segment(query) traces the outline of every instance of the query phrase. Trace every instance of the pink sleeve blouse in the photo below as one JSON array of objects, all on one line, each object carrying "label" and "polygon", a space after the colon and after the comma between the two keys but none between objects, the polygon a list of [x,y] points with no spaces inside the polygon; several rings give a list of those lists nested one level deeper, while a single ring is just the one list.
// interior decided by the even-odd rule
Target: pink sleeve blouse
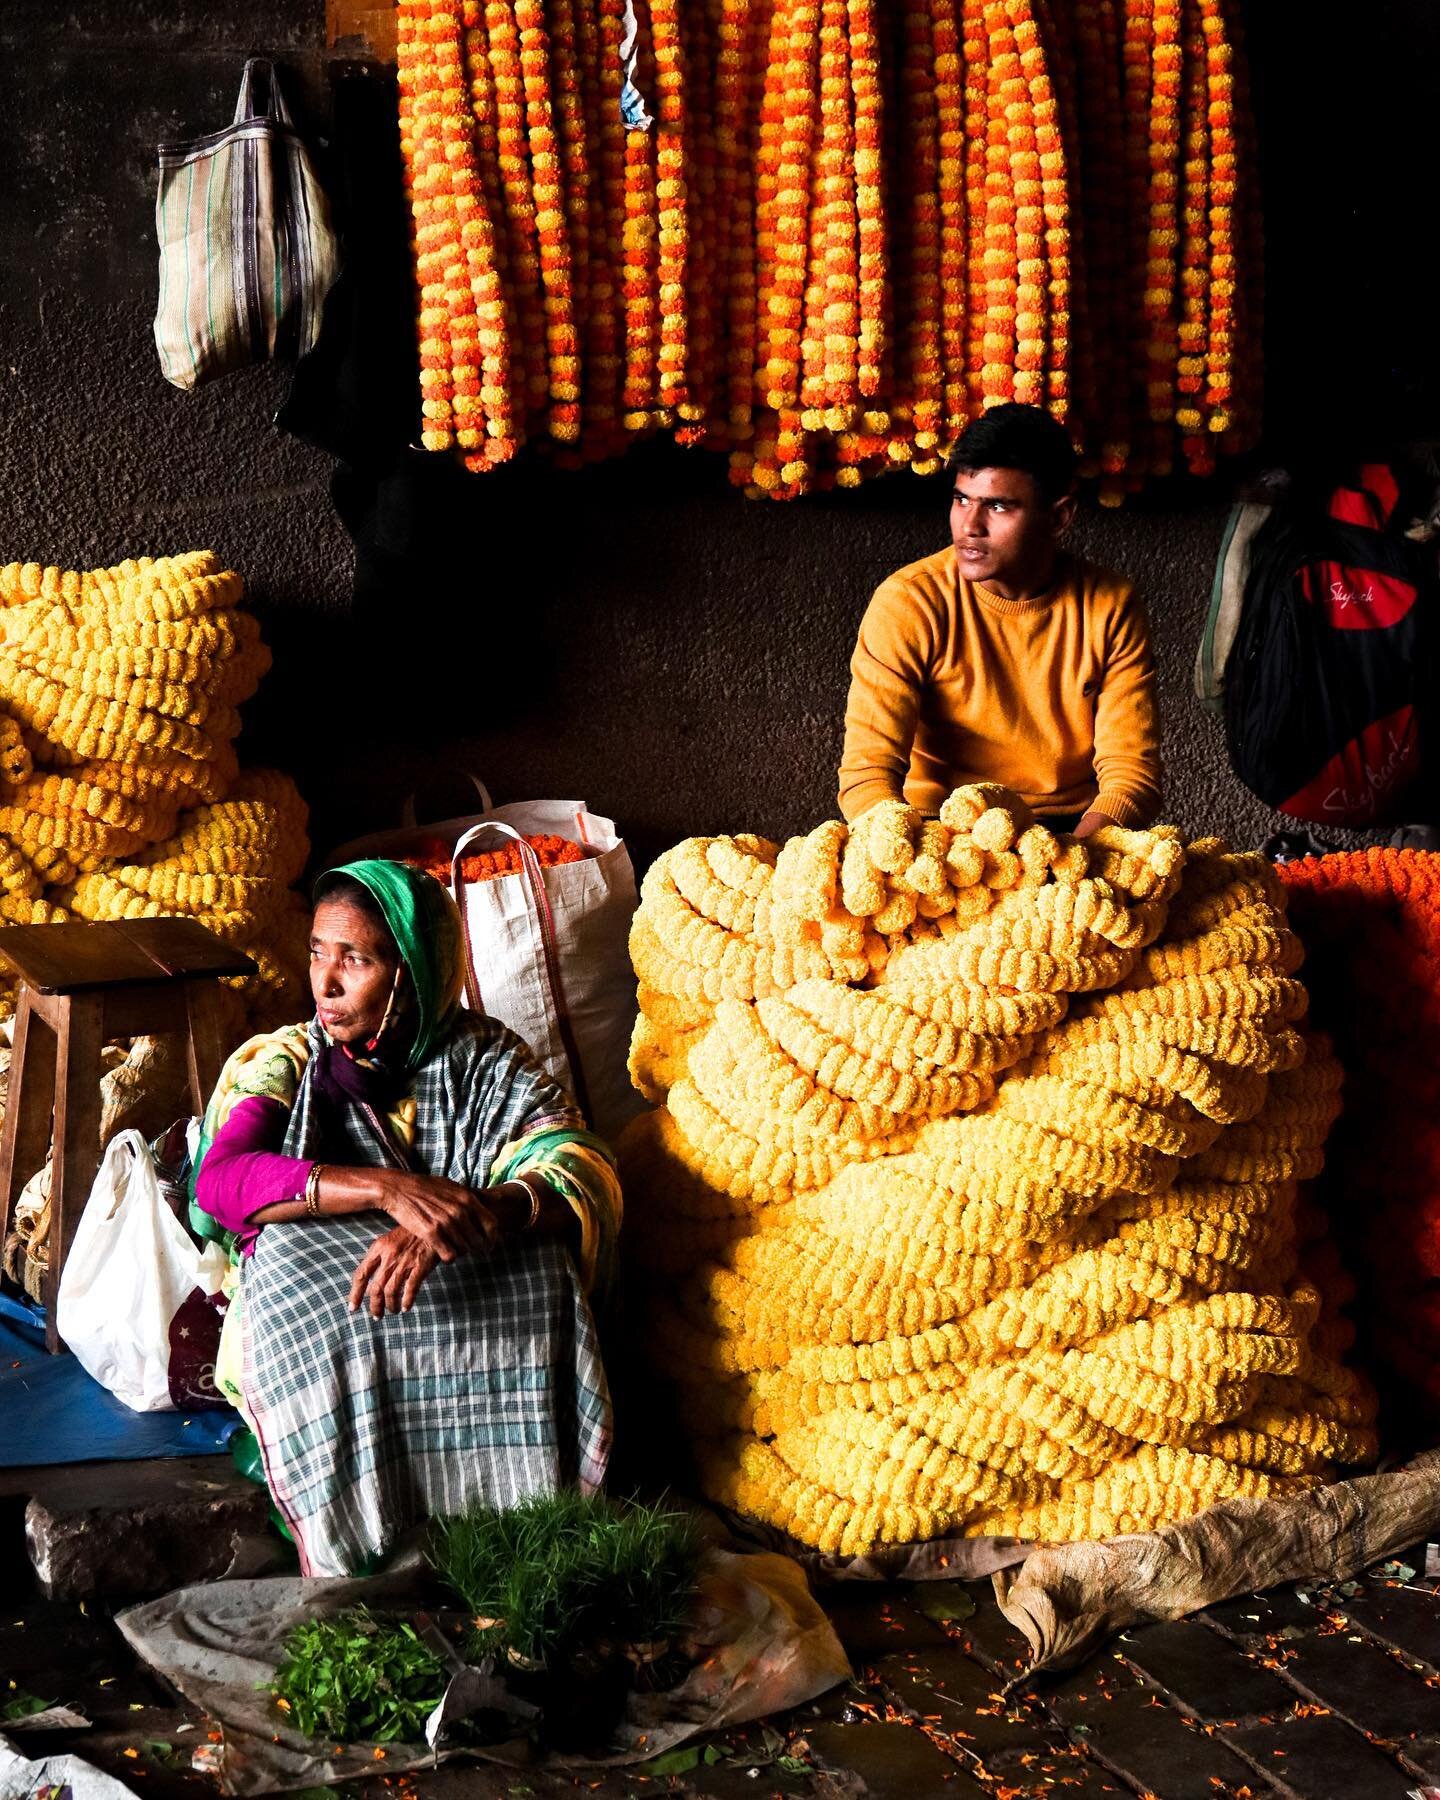
[{"label": "pink sleeve blouse", "polygon": [[225,1229],[235,1233],[243,1256],[251,1254],[260,1226],[252,1223],[254,1214],[276,1203],[302,1198],[313,1161],[284,1155],[277,1147],[283,1142],[289,1115],[282,1103],[266,1096],[247,1096],[237,1102],[204,1157],[195,1188],[197,1203]]}]

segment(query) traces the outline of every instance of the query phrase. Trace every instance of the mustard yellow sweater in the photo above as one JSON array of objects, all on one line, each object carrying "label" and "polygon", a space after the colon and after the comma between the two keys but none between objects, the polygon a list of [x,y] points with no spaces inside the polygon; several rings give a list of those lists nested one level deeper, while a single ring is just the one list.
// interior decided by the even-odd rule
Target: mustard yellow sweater
[{"label": "mustard yellow sweater", "polygon": [[1000,782],[1023,796],[1038,813],[1068,814],[1094,807],[1126,827],[1152,822],[1162,800],[1158,713],[1146,615],[1127,581],[1067,555],[1061,557],[1050,592],[1034,600],[1006,600],[961,577],[949,547],[899,570],[878,587],[863,618],[853,659],[838,800],[845,818],[853,819],[881,799],[897,797],[932,815],[953,787],[971,779]]}]

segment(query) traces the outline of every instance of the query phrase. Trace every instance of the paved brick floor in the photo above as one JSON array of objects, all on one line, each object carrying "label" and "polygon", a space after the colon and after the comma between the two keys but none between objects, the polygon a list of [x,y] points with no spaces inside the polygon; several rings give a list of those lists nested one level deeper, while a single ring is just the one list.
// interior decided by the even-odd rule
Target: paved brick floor
[{"label": "paved brick floor", "polygon": [[[995,1607],[988,1584],[834,1588],[823,1596],[855,1666],[857,1681],[792,1714],[714,1740],[694,1767],[670,1774],[636,1771],[583,1782],[459,1763],[395,1780],[382,1774],[344,1790],[349,1800],[476,1800],[583,1793],[605,1800],[668,1794],[751,1800],[775,1794],[851,1800],[870,1793],[905,1800],[1095,1800],[1104,1795],[1176,1800],[1397,1800],[1440,1780],[1440,1584],[1422,1579],[1423,1548],[1340,1589],[1284,1589],[1228,1602],[1197,1618],[1134,1629],[1065,1676],[1012,1686],[1024,1662],[1023,1643]],[[102,1607],[52,1603],[22,1593],[0,1605],[0,1708],[23,1693],[76,1706],[93,1722],[89,1729],[42,1734],[46,1749],[77,1751],[156,1800],[214,1794],[214,1783],[189,1765],[212,1728],[133,1661]],[[16,1739],[39,1753],[40,1734]]]}]

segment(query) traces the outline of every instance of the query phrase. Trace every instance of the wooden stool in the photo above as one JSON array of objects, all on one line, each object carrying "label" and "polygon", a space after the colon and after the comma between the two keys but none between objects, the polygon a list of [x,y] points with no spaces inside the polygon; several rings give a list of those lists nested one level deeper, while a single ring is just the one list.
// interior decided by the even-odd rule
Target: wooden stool
[{"label": "wooden stool", "polygon": [[102,1048],[109,1039],[185,1031],[191,1099],[195,1113],[203,1113],[227,1053],[218,1012],[217,978],[255,973],[255,962],[191,919],[167,917],[110,923],[75,922],[0,927],[0,954],[20,975],[7,1103],[0,1146],[0,1243],[4,1239],[14,1202],[25,1182],[43,1166],[53,1136],[48,1267],[43,1280],[47,1349],[63,1350],[56,1328],[56,1302],[61,1274],[79,1217],[100,1166]]}]

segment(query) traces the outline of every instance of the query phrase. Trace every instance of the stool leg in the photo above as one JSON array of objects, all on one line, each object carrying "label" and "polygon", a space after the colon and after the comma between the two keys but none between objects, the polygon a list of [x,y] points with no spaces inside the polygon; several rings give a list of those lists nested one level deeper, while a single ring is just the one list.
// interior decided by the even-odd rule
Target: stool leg
[{"label": "stool leg", "polygon": [[224,1041],[222,1019],[221,994],[214,980],[202,979],[185,982],[185,1002],[187,1018],[187,1059],[193,1111],[198,1116],[203,1116],[231,1046]]},{"label": "stool leg", "polygon": [[13,1047],[3,1134],[0,1138],[0,1243],[9,1230],[13,1205],[25,1183],[42,1168],[50,1145],[56,1078],[56,1039],[54,1031],[32,1006],[29,987],[21,985],[13,1034]]},{"label": "stool leg", "polygon": [[100,1161],[101,1055],[104,1039],[102,997],[82,994],[66,997],[58,1028],[57,1088],[55,1106],[55,1142],[51,1190],[52,1217],[49,1264],[45,1282],[47,1317],[47,1348],[53,1352],[64,1348],[58,1333],[56,1313],[60,1278],[78,1221],[94,1181]]}]

